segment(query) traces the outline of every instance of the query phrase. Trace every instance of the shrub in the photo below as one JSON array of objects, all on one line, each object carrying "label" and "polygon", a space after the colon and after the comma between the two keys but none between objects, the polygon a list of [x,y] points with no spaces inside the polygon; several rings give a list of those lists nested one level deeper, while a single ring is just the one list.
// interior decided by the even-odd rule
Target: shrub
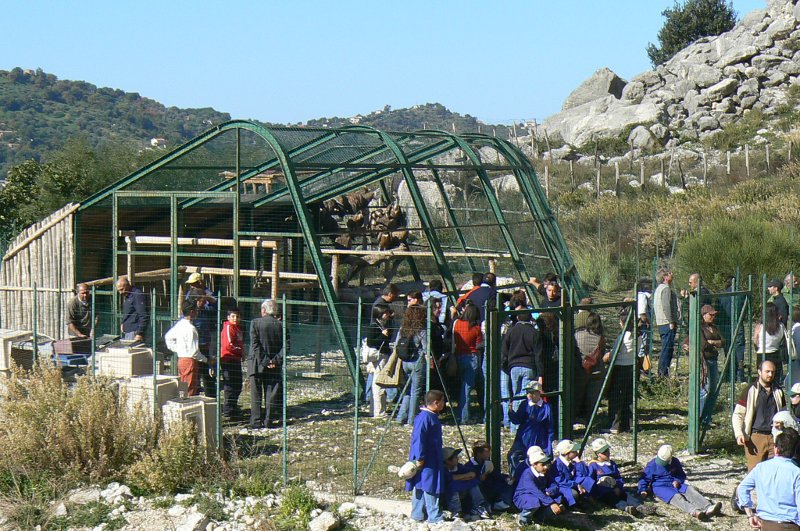
[{"label": "shrub", "polygon": [[168,430],[162,431],[156,449],[129,467],[126,473],[128,484],[141,492],[153,494],[171,494],[185,490],[214,476],[221,468],[221,463],[214,457],[208,457],[206,447],[198,442],[195,428],[191,423],[185,422]]},{"label": "shrub", "polygon": [[601,291],[609,292],[617,289],[619,277],[619,269],[612,257],[612,246],[607,242],[601,242],[594,238],[586,238],[573,245],[572,256],[577,269],[583,281]]},{"label": "shrub", "polygon": [[284,524],[291,528],[296,525],[298,527],[307,528],[310,520],[310,514],[317,506],[316,500],[310,490],[303,485],[297,484],[292,484],[283,491],[279,514]]},{"label": "shrub", "polygon": [[778,226],[753,216],[736,219],[728,218],[717,219],[697,233],[679,243],[677,253],[677,273],[679,278],[695,271],[701,272],[706,280],[714,286],[720,286],[724,284],[725,277],[735,273],[738,265],[743,276],[751,274],[758,277],[764,272],[770,277],[783,276],[787,271],[800,270],[800,240],[795,233],[784,231]]},{"label": "shrub", "polygon": [[27,474],[28,469],[50,474],[54,477],[78,479],[98,482],[119,477],[127,466],[136,461],[152,447],[156,438],[157,428],[150,416],[120,406],[110,380],[80,377],[72,390],[63,380],[59,369],[49,364],[40,364],[27,378],[16,372],[9,381],[6,397],[0,404],[0,465],[13,472]]},{"label": "shrub", "polygon": [[707,143],[711,147],[722,151],[734,149],[750,142],[757,133],[757,131],[763,127],[764,121],[763,112],[752,110],[745,114],[742,118],[724,127],[722,131],[712,136]]},{"label": "shrub", "polygon": [[66,492],[68,487],[65,482],[56,480],[47,474],[34,472],[28,473],[23,472],[17,473],[6,468],[0,474],[0,512],[9,519],[9,523],[13,523],[21,529],[33,529],[38,526],[47,527],[53,518],[51,500],[55,499]]}]

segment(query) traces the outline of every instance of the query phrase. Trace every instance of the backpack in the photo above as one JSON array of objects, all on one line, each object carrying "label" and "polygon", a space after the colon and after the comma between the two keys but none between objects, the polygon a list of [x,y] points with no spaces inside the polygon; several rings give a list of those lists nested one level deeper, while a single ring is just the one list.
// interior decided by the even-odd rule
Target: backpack
[{"label": "backpack", "polygon": [[403,361],[413,361],[416,357],[416,353],[413,347],[413,342],[412,338],[405,336],[398,336],[395,345],[395,351],[399,359]]}]

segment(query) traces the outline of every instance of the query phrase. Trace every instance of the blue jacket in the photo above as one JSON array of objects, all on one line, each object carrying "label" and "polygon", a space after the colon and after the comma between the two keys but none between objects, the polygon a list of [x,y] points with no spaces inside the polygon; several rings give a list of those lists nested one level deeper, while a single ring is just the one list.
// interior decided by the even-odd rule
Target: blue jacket
[{"label": "blue jacket", "polygon": [[148,328],[149,322],[145,294],[137,287],[131,285],[131,289],[123,299],[122,316],[121,324],[123,332],[127,333],[134,332],[144,336]]},{"label": "blue jacket", "polygon": [[520,450],[525,452],[532,446],[540,446],[548,456],[552,456],[552,445],[554,438],[553,418],[550,404],[543,401],[542,406],[530,405],[527,400],[520,403],[516,411],[509,411],[509,420],[519,425],[512,447],[511,451]]},{"label": "blue jacket", "polygon": [[588,465],[589,475],[595,483],[590,492],[591,496],[600,497],[611,492],[614,488],[605,487],[597,484],[597,480],[604,476],[609,476],[615,479],[616,483],[615,487],[622,489],[624,485],[624,482],[619,471],[618,467],[615,462],[610,460],[605,462],[595,461],[591,461]]},{"label": "blue jacket", "polygon": [[541,507],[548,506],[554,503],[563,503],[564,499],[555,480],[554,468],[551,466],[545,475],[540,477],[534,476],[531,466],[525,466],[524,470],[521,475],[513,497],[514,505],[521,510],[535,510]]},{"label": "blue jacket", "polygon": [[589,493],[594,486],[594,482],[589,475],[589,470],[585,463],[581,462],[570,462],[569,465],[565,464],[557,457],[554,461],[554,465],[550,467],[555,469],[555,481],[569,506],[574,505],[577,501],[573,495],[572,488],[578,490],[578,486],[582,487]]},{"label": "blue jacket", "polygon": [[[445,466],[446,487],[445,491],[448,498],[452,493],[468,491],[474,487],[478,486],[480,482],[479,471],[477,473],[471,466],[458,463],[456,471],[451,471]],[[476,472],[475,478],[468,480],[457,480],[453,478],[453,475],[459,475],[468,473],[471,472]]]},{"label": "blue jacket", "polygon": [[[509,476],[500,471],[498,466],[482,480],[480,480],[479,486],[482,492],[487,499],[502,499],[510,503],[513,492],[511,485],[508,482]],[[483,463],[477,463],[473,457],[466,464],[469,470],[475,472],[480,479],[483,468]]]},{"label": "blue jacket", "polygon": [[424,461],[422,469],[412,478],[406,481],[406,490],[410,491],[416,488],[433,495],[439,495],[445,493],[445,467],[442,452],[442,429],[438,415],[424,408],[415,416],[408,459],[414,461],[420,460]]},{"label": "blue jacket", "polygon": [[[646,466],[641,476],[638,486],[638,492],[651,492],[664,502],[668,503],[676,493],[683,493],[687,490],[687,486],[685,485],[686,475],[680,462],[677,458],[673,457],[670,463],[666,466],[662,466],[657,463],[655,459],[651,460]],[[672,482],[677,480],[680,484],[676,490]]]}]

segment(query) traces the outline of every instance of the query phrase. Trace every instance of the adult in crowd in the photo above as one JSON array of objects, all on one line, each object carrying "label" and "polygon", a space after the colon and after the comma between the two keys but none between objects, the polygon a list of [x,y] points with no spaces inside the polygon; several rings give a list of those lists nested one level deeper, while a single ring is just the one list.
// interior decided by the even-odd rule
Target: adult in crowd
[{"label": "adult in crowd", "polygon": [[457,302],[455,307],[451,308],[451,315],[454,319],[462,310],[466,300],[472,293],[478,290],[483,282],[484,274],[476,272],[472,274],[471,281],[471,288],[467,291],[458,297]]},{"label": "adult in crowd", "polygon": [[497,291],[495,287],[496,281],[496,274],[488,272],[483,275],[482,280],[478,288],[467,295],[466,299],[472,302],[479,310],[481,324],[485,319],[485,315],[486,307],[493,308],[496,306]]},{"label": "adult in crowd", "polygon": [[796,418],[800,418],[800,383],[796,383],[791,386],[789,393],[789,396],[791,403],[789,407],[792,413]]},{"label": "adult in crowd", "polygon": [[782,294],[783,283],[777,279],[773,279],[767,283],[767,288],[770,295],[769,302],[772,302],[775,306],[778,313],[778,317],[781,323],[785,326],[788,324],[789,312],[788,302]]},{"label": "adult in crowd", "polygon": [[439,415],[445,408],[444,394],[437,390],[430,390],[425,396],[425,406],[416,417],[414,421],[408,458],[414,464],[415,474],[406,481],[405,490],[412,492],[412,502],[411,519],[420,522],[426,521],[431,524],[443,521],[444,517],[439,506],[440,498],[445,492],[445,467],[442,450],[443,446],[442,431]]},{"label": "adult in crowd", "polygon": [[220,347],[221,354],[220,359],[220,365],[223,381],[224,401],[222,411],[223,416],[238,419],[241,415],[238,405],[238,401],[242,388],[242,364],[244,349],[243,331],[241,327],[241,314],[239,308],[233,308],[227,309],[227,319],[223,324]]},{"label": "adult in crowd", "polygon": [[704,285],[701,286],[701,275],[698,273],[692,273],[688,278],[689,290],[681,290],[681,297],[688,298],[690,294],[696,294],[699,286],[700,289],[700,305],[712,304],[712,299],[710,290]]},{"label": "adult in crowd", "polygon": [[[541,384],[541,376],[544,371],[544,365],[542,357],[542,343],[541,334],[532,321],[532,315],[527,312],[517,316],[517,320],[503,337],[501,348],[501,368],[510,374],[512,397],[521,396],[530,383],[535,381]],[[512,422],[511,427],[512,434],[515,434],[518,425]],[[512,408],[516,411],[520,402],[515,400]]]},{"label": "adult in crowd", "polygon": [[116,283],[116,288],[123,301],[122,311],[121,330],[124,339],[140,342],[144,341],[145,336],[148,328],[149,322],[145,295],[142,290],[130,284],[129,279],[125,276],[120,276]]},{"label": "adult in crowd", "polygon": [[188,295],[188,300],[196,305],[197,311],[193,322],[197,330],[199,338],[199,349],[208,361],[201,361],[199,367],[204,395],[211,398],[216,398],[216,365],[217,313],[214,298],[207,295],[202,288],[190,288]]},{"label": "adult in crowd", "polygon": [[658,376],[667,378],[674,351],[675,338],[680,320],[680,310],[676,294],[672,289],[673,275],[671,271],[662,268],[657,275],[658,285],[653,296],[653,305],[655,321],[661,340],[661,348],[658,365]]},{"label": "adult in crowd", "polygon": [[700,399],[701,420],[706,423],[710,422],[716,397],[715,393],[719,379],[719,372],[718,365],[719,349],[724,348],[725,342],[715,323],[717,312],[711,304],[704,304],[701,309],[702,320],[700,325],[701,337],[700,349],[702,354],[703,382]]},{"label": "adult in crowd", "polygon": [[421,305],[423,301],[423,296],[421,290],[412,290],[406,294],[406,301],[408,307],[416,305]]},{"label": "adult in crowd", "polygon": [[206,360],[204,355],[199,350],[198,333],[193,323],[197,311],[195,303],[184,301],[182,307],[182,318],[168,330],[164,337],[167,348],[176,354],[178,359],[178,374],[181,381],[187,384],[187,396],[194,396],[198,394],[200,385],[199,368],[199,363]]},{"label": "adult in crowd", "polygon": [[783,377],[783,362],[787,355],[787,347],[785,333],[785,326],[781,323],[778,309],[774,303],[767,302],[765,306],[765,313],[766,319],[762,324],[760,321],[753,327],[753,343],[756,347],[756,351],[759,359],[768,360],[772,361],[775,367],[775,378],[776,382],[781,382]]},{"label": "adult in crowd", "polygon": [[637,372],[646,376],[650,376],[650,370],[645,371],[645,356],[647,356],[649,363],[649,357],[652,351],[652,340],[651,329],[653,318],[653,308],[652,301],[653,295],[652,284],[652,280],[646,277],[640,279],[637,284],[637,291],[636,295],[637,305],[639,340],[639,350],[637,353]]},{"label": "adult in crowd", "polygon": [[374,384],[374,373],[381,370],[385,365],[392,352],[391,342],[396,332],[393,321],[394,312],[388,304],[379,303],[374,306],[370,324],[366,332],[366,343],[369,348],[377,350],[378,354],[378,361],[374,363],[374,370],[367,379],[371,387],[372,401],[372,411],[374,417],[384,417],[386,412],[386,389]]},{"label": "adult in crowd", "polygon": [[[631,426],[633,390],[632,388],[635,358],[633,329],[635,316],[628,317],[630,308],[621,308],[619,315],[619,324],[623,331],[616,359],[614,363],[608,390],[610,427],[609,425],[609,433],[616,434],[630,431]],[[610,353],[606,353],[607,358],[603,361],[610,363]]]},{"label": "adult in crowd", "polygon": [[[252,429],[271,428],[273,415],[277,418],[282,402],[281,385],[281,369],[286,353],[283,342],[283,323],[280,307],[275,300],[267,299],[261,303],[261,317],[252,320],[250,330],[250,355],[247,361],[247,372],[250,386],[251,404],[251,415],[248,427]],[[286,351],[289,347],[287,331],[287,340]]]},{"label": "adult in crowd", "polygon": [[383,304],[391,306],[397,299],[400,293],[399,287],[394,284],[390,283],[385,287],[380,295],[376,299],[373,303],[370,309],[369,315],[372,315],[374,313],[374,309],[377,304]]},{"label": "adult in crowd", "polygon": [[[574,330],[578,330],[586,327],[586,321],[590,311],[589,309],[579,309],[575,315],[573,322],[573,326]],[[593,297],[585,297],[580,300],[579,303],[580,306],[584,306],[593,304]]]},{"label": "adult in crowd", "polygon": [[792,308],[800,306],[800,277],[798,277],[791,272],[784,277],[784,286],[782,290],[784,297],[787,301],[792,300]]},{"label": "adult in crowd", "polygon": [[446,301],[434,298],[431,303],[430,342],[431,344],[430,349],[432,358],[429,363],[430,374],[430,388],[444,391],[447,382],[446,367],[444,364],[445,356],[451,352],[449,343],[453,339],[448,333],[448,329],[445,324],[441,321],[441,317],[445,313],[444,308]]},{"label": "adult in crowd", "polygon": [[[752,528],[760,528],[764,531],[783,530],[800,530],[800,469],[792,459],[798,442],[797,431],[787,430],[775,437],[775,457],[756,465],[747,475],[737,488],[738,505],[743,508],[749,519]],[[758,502],[756,511],[753,509],[752,490],[756,490]]]},{"label": "adult in crowd", "polygon": [[424,393],[426,374],[425,354],[427,349],[427,311],[425,307],[420,305],[413,305],[407,308],[402,324],[397,334],[395,342],[398,347],[401,342],[405,344],[405,357],[402,362],[402,368],[408,382],[405,395],[401,397],[400,409],[396,419],[397,423],[413,425],[416,414]]},{"label": "adult in crowd", "polygon": [[[559,322],[555,314],[550,312],[542,312],[536,320],[542,341],[542,355],[543,371],[541,375],[542,390],[546,393],[553,393],[559,390]],[[550,403],[554,420],[554,424],[558,422],[559,397],[557,393],[547,396],[547,401]],[[578,367],[577,363],[573,366]]]},{"label": "adult in crowd", "polygon": [[469,405],[471,392],[475,388],[476,374],[479,369],[478,346],[482,341],[479,310],[469,299],[460,317],[454,322],[453,329],[454,353],[457,359],[460,377],[459,398],[456,415],[462,424],[470,423]]},{"label": "adult in crowd", "polygon": [[91,308],[89,302],[89,289],[87,284],[81,283],[76,286],[76,295],[69,302],[67,307],[68,319],[68,332],[71,337],[82,338],[86,338],[91,335],[92,329]]},{"label": "adult in crowd", "polygon": [[[577,364],[574,371],[575,379],[575,396],[574,401],[576,424],[584,424],[591,415],[595,404],[600,397],[600,393],[608,359],[606,355],[604,331],[601,319],[598,313],[592,311],[588,316],[586,327],[575,332],[575,344],[581,356],[581,363]],[[595,349],[599,349],[603,351],[597,359],[595,364],[588,368],[583,367],[583,362],[586,358],[591,356]]]},{"label": "adult in crowd", "polygon": [[206,286],[203,278],[200,273],[195,272],[195,273],[190,274],[186,282],[189,287],[189,289],[185,298],[188,300],[190,296],[189,293],[192,289],[200,290],[207,299],[211,305],[216,305],[217,302],[213,292]]},{"label": "adult in crowd", "polygon": [[735,406],[732,416],[732,425],[737,444],[744,447],[748,471],[752,470],[757,464],[771,457],[773,449],[773,440],[771,434],[773,415],[787,407],[787,399],[785,393],[775,379],[775,365],[773,361],[766,359],[760,363],[758,371],[758,379],[743,390]]},{"label": "adult in crowd", "polygon": [[435,278],[428,283],[428,289],[423,294],[423,303],[427,303],[430,298],[441,303],[442,309],[438,317],[438,322],[442,324],[446,324],[448,314],[447,307],[448,298],[446,294],[444,294],[444,289],[442,281]]}]

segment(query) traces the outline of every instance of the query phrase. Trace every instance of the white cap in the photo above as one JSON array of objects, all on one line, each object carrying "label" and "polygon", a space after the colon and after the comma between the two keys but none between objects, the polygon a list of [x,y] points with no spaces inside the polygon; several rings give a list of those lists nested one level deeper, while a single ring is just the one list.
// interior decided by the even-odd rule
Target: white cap
[{"label": "white cap", "polygon": [[800,395],[800,382],[799,382],[792,385],[789,393],[790,397],[798,395]]},{"label": "white cap", "polygon": [[580,444],[568,439],[566,439],[559,442],[556,447],[556,451],[558,454],[566,456],[569,452],[573,451],[577,452],[580,451]]},{"label": "white cap", "polygon": [[600,453],[610,448],[609,442],[602,438],[598,438],[592,441],[591,446],[592,450],[596,453]]},{"label": "white cap", "polygon": [[550,461],[550,457],[543,451],[541,447],[537,446],[531,446],[527,452],[528,461],[531,465],[537,463],[545,463]]},{"label": "white cap", "polygon": [[779,422],[783,423],[784,427],[795,427],[796,423],[795,419],[789,411],[784,410],[776,413],[772,418],[772,422]]},{"label": "white cap", "polygon": [[673,449],[671,445],[665,444],[660,447],[657,453],[658,458],[664,461],[669,462],[671,461],[673,454]]}]

